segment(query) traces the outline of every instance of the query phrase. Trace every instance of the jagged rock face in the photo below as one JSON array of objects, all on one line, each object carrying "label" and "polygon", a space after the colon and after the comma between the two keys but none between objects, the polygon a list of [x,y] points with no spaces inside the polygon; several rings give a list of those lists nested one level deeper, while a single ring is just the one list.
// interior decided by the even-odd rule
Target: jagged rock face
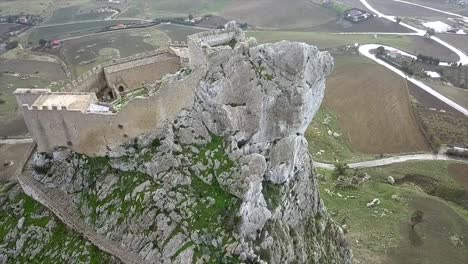
[{"label": "jagged rock face", "polygon": [[[173,121],[127,145],[109,152],[109,157],[97,169],[93,160],[75,154],[55,155],[65,162],[55,162],[51,158],[48,178],[36,171],[35,178],[52,187],[58,187],[74,195],[87,222],[99,232],[115,240],[152,263],[233,263],[246,261],[260,263],[351,263],[352,255],[341,230],[330,219],[320,199],[307,142],[303,135],[321,103],[325,87],[325,77],[333,70],[333,61],[330,55],[306,44],[283,41],[275,44],[256,45],[253,39],[237,42],[234,48],[228,46],[210,47],[206,50],[207,62],[205,66],[165,78],[162,83],[187,79],[187,74],[199,76],[194,86],[194,102]],[[139,178],[126,185],[122,181],[130,176]],[[44,167],[44,157],[39,155],[36,160]],[[85,190],[84,196],[77,194],[76,190]],[[93,196],[93,203],[82,199]],[[116,210],[115,207],[129,210]]]}]

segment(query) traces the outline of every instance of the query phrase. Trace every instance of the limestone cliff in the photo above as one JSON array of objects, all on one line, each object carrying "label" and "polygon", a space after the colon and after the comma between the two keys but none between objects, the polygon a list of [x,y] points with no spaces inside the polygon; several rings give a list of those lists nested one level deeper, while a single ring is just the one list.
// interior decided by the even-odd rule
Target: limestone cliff
[{"label": "limestone cliff", "polygon": [[193,103],[180,112],[176,119],[168,121],[149,134],[133,140],[126,145],[109,151],[106,157],[87,157],[62,149],[51,154],[41,153],[35,155],[33,177],[49,188],[59,188],[72,196],[82,215],[84,221],[99,233],[121,244],[123,248],[136,254],[149,263],[352,263],[352,255],[341,230],[330,218],[321,200],[304,132],[319,107],[324,94],[325,78],[333,69],[333,60],[329,54],[307,44],[284,41],[273,44],[256,45],[256,40],[237,35],[228,45],[204,46],[201,50],[205,59],[199,65],[165,77],[157,86],[192,85],[194,94]]}]

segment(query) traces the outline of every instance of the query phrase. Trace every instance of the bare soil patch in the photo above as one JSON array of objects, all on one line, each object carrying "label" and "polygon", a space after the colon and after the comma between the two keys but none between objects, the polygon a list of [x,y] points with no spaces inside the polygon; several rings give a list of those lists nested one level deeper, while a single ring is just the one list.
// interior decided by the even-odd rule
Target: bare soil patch
[{"label": "bare soil patch", "polygon": [[[14,179],[16,170],[18,169],[18,167],[26,157],[28,151],[31,145],[32,144],[27,144],[5,145],[0,145],[0,181],[9,181]],[[10,161],[14,163],[12,165],[4,166]]]},{"label": "bare soil patch", "polygon": [[304,0],[289,1],[277,0],[260,0],[256,1],[244,0],[234,0],[227,5],[225,10],[221,12],[221,16],[231,19],[236,19],[261,28],[280,29],[296,29],[310,27],[327,23],[337,19],[337,13],[330,9],[325,8],[320,5],[310,1]]},{"label": "bare soil patch", "polygon": [[351,144],[357,151],[370,154],[428,151],[429,147],[419,129],[411,106],[405,81],[385,68],[361,57],[353,56],[337,56],[336,61],[336,68],[334,72],[327,80],[327,87],[324,102],[324,106],[338,116],[339,121]]},{"label": "bare soil patch", "polygon": [[449,174],[461,185],[468,191],[468,165],[460,163],[454,163],[449,165],[448,170],[449,170]]}]

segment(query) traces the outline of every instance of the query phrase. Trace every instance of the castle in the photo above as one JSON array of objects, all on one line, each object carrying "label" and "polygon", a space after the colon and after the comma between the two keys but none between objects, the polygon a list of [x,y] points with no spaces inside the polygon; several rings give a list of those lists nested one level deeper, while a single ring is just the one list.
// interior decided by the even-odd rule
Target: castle
[{"label": "castle", "polygon": [[[37,145],[38,152],[49,152],[59,147],[67,147],[76,152],[92,156],[103,156],[111,149],[140,135],[159,127],[164,121],[173,120],[178,113],[193,102],[194,95],[193,89],[201,79],[209,56],[216,50],[233,48],[235,44],[245,39],[245,35],[234,22],[229,22],[224,29],[198,33],[187,38],[188,54],[183,50],[173,48],[163,51],[156,51],[110,62],[106,65],[93,68],[90,72],[78,78],[62,88],[60,92],[53,92],[49,89],[17,89],[14,93],[29,131]],[[184,75],[184,78],[167,78],[175,74]]]}]

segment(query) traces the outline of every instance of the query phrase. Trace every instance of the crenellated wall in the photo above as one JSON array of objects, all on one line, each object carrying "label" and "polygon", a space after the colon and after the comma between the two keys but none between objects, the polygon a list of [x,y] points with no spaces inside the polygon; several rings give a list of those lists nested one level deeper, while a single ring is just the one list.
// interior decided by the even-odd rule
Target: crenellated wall
[{"label": "crenellated wall", "polygon": [[181,67],[180,58],[170,53],[160,53],[155,55],[125,62],[123,62],[110,66],[104,68],[105,78],[109,87],[121,88],[126,92],[136,89],[160,79],[167,74],[177,72]]},{"label": "crenellated wall", "polygon": [[[120,145],[132,138],[156,128],[165,120],[172,120],[183,108],[193,104],[193,88],[202,77],[202,71],[194,71],[182,79],[169,75],[163,80],[159,89],[148,97],[137,97],[130,100],[117,114],[110,111],[104,112],[97,112],[73,110],[63,106],[45,107],[34,105],[34,102],[22,104],[22,111],[27,127],[37,144],[39,152],[48,152],[57,147],[68,147],[77,152],[92,156],[104,156],[108,150]],[[26,88],[15,93],[19,102],[27,102],[31,93]],[[44,89],[40,94],[57,94]],[[94,99],[90,97],[91,103],[95,103]]]},{"label": "crenellated wall", "polygon": [[[57,147],[68,147],[77,152],[89,155],[105,155],[108,150],[157,127],[165,120],[172,120],[184,108],[193,103],[193,89],[204,76],[206,68],[206,60],[212,57],[213,50],[218,50],[217,55],[228,55],[233,52],[231,40],[235,43],[245,40],[245,34],[234,25],[228,23],[225,29],[211,32],[204,32],[188,37],[188,54],[191,71],[178,71],[181,67],[180,59],[174,52],[162,51],[155,51],[138,54],[127,58],[115,60],[104,65],[95,67],[90,71],[65,86],[62,90],[67,92],[54,93],[49,89],[18,89],[15,93],[18,103],[21,107],[28,129],[37,143],[39,152],[48,152]],[[115,92],[122,84],[125,92],[141,87],[143,83],[154,83],[158,80],[157,90],[153,89],[149,91],[150,96],[130,98],[123,107],[115,108],[120,110],[116,113],[99,104],[95,93],[110,89]],[[220,45],[224,47],[212,48]]]},{"label": "crenellated wall", "polygon": [[191,68],[196,68],[206,64],[206,60],[207,56],[206,51],[211,47],[223,45],[228,45],[232,41],[239,42],[245,40],[245,36],[244,32],[237,27],[234,22],[229,22],[231,23],[226,24],[225,28],[218,30],[201,32],[187,37],[187,42],[189,53],[189,64]]}]

